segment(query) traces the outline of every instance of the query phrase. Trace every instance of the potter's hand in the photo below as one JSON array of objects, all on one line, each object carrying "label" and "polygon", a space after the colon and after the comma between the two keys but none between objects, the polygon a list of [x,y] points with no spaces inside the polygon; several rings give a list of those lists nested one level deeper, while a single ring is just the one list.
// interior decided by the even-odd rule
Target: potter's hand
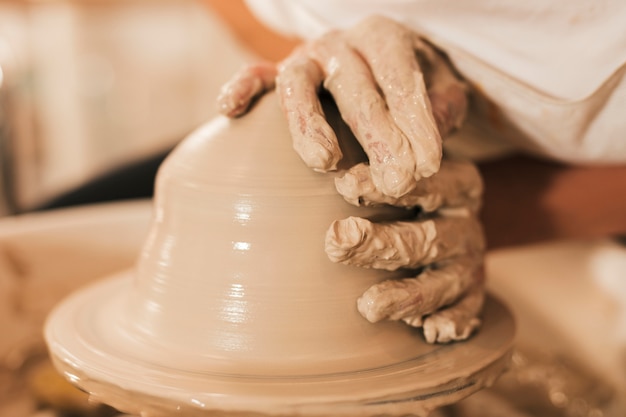
[{"label": "potter's hand", "polygon": [[417,34],[389,19],[376,16],[365,20],[349,30],[332,32],[297,49],[277,67],[272,64],[260,64],[243,68],[223,89],[218,103],[223,114],[233,117],[244,114],[255,97],[276,86],[283,110],[286,114],[296,150],[308,166],[320,171],[334,170],[342,155],[336,136],[326,120],[318,98],[318,90],[322,84],[333,96],[341,114],[359,141],[369,158],[372,181],[381,192],[392,197],[399,197],[411,191],[422,177],[429,177],[439,169],[442,151],[440,138],[460,125],[465,115],[467,104],[467,91],[464,83],[459,80],[446,60]]},{"label": "potter's hand", "polygon": [[365,219],[352,217],[334,222],[328,230],[326,238],[326,251],[331,260],[361,267],[391,270],[406,269],[411,277],[403,279],[386,281],[369,288],[358,301],[358,311],[371,322],[387,319],[404,321],[410,325],[423,328],[426,340],[431,343],[466,339],[480,323],[478,317],[484,300],[483,257],[485,247],[482,229],[477,217],[482,191],[482,181],[476,168],[470,163],[444,160],[438,173],[431,177],[420,180],[411,192],[399,198],[388,197],[377,189],[366,165],[361,164],[354,167],[336,181],[337,188],[347,201],[355,205],[389,204],[402,207],[421,207],[422,213],[416,220],[407,222],[373,223]]}]

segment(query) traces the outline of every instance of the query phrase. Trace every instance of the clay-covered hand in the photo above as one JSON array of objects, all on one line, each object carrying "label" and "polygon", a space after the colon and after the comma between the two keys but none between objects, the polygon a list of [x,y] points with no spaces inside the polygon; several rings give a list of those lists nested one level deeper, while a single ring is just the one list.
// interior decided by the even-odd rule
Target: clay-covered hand
[{"label": "clay-covered hand", "polygon": [[411,222],[375,223],[359,218],[348,218],[333,223],[327,234],[326,249],[331,260],[362,267],[407,271],[407,279],[386,281],[370,288],[358,301],[358,309],[369,321],[402,320],[413,326],[422,327],[426,338],[430,343],[465,339],[481,324],[478,318],[484,299],[483,267],[484,237],[477,215],[481,199],[482,183],[476,167],[469,163],[442,160],[442,138],[462,124],[467,108],[467,87],[457,76],[445,57],[415,33],[393,20],[376,16],[365,20],[348,30],[331,32],[317,40],[304,44],[278,65],[267,63],[245,67],[223,88],[219,103],[222,113],[234,117],[244,114],[257,96],[275,87],[287,119],[294,147],[306,164],[319,171],[335,170],[343,155],[336,134],[325,117],[318,93],[322,85],[332,95],[341,115],[367,155],[368,163],[354,166],[336,181],[337,189],[350,203],[357,205],[385,204],[409,208],[419,207],[420,216]]},{"label": "clay-covered hand", "polygon": [[402,320],[411,326],[422,327],[426,340],[431,343],[466,339],[480,324],[479,316],[484,300],[484,280],[483,261],[485,246],[482,228],[477,216],[482,194],[482,180],[473,163],[444,160],[438,173],[431,177],[420,180],[411,192],[399,198],[389,197],[378,190],[365,164],[356,165],[335,181],[337,189],[349,203],[360,206],[387,204],[406,208],[420,207],[419,215],[412,221],[374,223],[365,219],[352,217],[334,222],[328,230],[326,238],[326,252],[331,260],[360,267],[390,270],[405,270],[408,276],[403,279],[385,281],[369,288],[357,302],[359,312],[371,322],[386,320]]},{"label": "clay-covered hand", "polygon": [[387,196],[399,197],[411,191],[421,178],[433,175],[439,168],[442,155],[441,137],[460,125],[465,117],[467,102],[467,89],[465,84],[458,78],[445,57],[414,32],[395,21],[374,15],[346,31],[333,31],[296,49],[290,56],[278,65],[267,63],[248,66],[238,73],[222,90],[219,100],[221,112],[232,117],[244,114],[256,96],[276,87],[283,110],[286,114],[296,150],[308,166],[320,171],[334,170],[343,156],[335,133],[326,120],[317,95],[322,84],[333,97],[341,114],[364,149],[369,159],[372,182]]}]

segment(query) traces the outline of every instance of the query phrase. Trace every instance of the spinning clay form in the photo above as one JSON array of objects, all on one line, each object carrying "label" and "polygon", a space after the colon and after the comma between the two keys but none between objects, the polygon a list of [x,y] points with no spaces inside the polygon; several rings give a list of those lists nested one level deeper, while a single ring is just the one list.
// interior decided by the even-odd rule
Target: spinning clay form
[{"label": "spinning clay form", "polygon": [[[152,226],[135,268],[77,291],[54,310],[46,325],[46,337],[54,364],[65,376],[96,399],[126,412],[153,416],[240,415],[253,413],[276,415],[350,415],[405,414],[424,415],[435,407],[454,402],[493,382],[509,362],[515,326],[507,309],[494,299],[487,298],[481,330],[466,342],[443,345],[426,344],[419,330],[394,322],[369,323],[356,311],[356,299],[373,284],[399,275],[332,263],[323,251],[326,231],[333,221],[353,215],[378,220],[406,215],[407,211],[389,208],[355,208],[344,201],[334,188],[333,174],[316,173],[303,164],[291,147],[291,138],[274,93],[264,97],[247,116],[235,120],[219,117],[186,138],[165,161],[157,177]],[[358,161],[358,150],[344,144],[345,165]]]}]

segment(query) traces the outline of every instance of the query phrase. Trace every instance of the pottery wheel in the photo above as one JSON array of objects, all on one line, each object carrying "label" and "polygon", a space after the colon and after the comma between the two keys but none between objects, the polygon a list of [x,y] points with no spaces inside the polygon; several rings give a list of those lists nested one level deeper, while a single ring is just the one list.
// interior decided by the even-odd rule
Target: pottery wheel
[{"label": "pottery wheel", "polygon": [[[222,414],[263,413],[278,415],[348,415],[405,414],[424,415],[433,408],[454,402],[492,383],[508,364],[515,330],[512,316],[502,304],[493,298],[486,300],[482,329],[466,342],[429,346],[427,352],[378,367],[365,367],[348,372],[277,376],[215,373],[166,368],[149,360],[151,347],[125,330],[120,305],[132,282],[132,273],[125,273],[90,286],[76,293],[58,307],[49,318],[46,333],[55,365],[66,374],[67,378],[98,401],[103,400],[122,411],[145,415],[210,415],[217,412]],[[416,331],[415,352],[423,351],[426,344]]]}]

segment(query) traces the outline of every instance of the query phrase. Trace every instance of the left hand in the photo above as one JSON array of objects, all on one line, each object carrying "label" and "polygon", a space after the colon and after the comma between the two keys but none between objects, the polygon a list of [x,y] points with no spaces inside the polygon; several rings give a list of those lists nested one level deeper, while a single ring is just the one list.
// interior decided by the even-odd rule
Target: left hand
[{"label": "left hand", "polygon": [[328,230],[326,238],[326,252],[331,260],[360,267],[390,270],[404,269],[411,275],[404,279],[384,281],[369,288],[358,301],[357,306],[360,313],[371,322],[383,320],[402,320],[411,326],[423,328],[425,338],[430,343],[466,339],[480,324],[479,316],[484,300],[484,272],[483,263],[485,244],[482,228],[477,216],[482,196],[482,180],[473,163],[444,160],[438,173],[427,179],[422,179],[410,193],[399,198],[386,196],[375,187],[365,164],[356,165],[335,181],[337,189],[349,203],[359,206],[386,204],[407,208],[420,207],[420,215],[413,221],[373,223],[365,219],[352,217],[334,222]]}]

